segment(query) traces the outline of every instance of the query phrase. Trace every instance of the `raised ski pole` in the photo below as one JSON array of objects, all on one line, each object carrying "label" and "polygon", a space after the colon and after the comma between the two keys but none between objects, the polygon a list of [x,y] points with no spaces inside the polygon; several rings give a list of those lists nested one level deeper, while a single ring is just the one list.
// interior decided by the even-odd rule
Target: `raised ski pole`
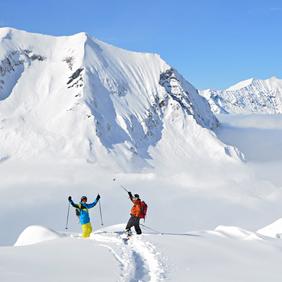
[{"label": "raised ski pole", "polygon": [[122,185],[119,186],[128,193],[129,191]]},{"label": "raised ski pole", "polygon": [[70,203],[69,201],[68,207],[67,216],[65,230],[68,230],[69,214],[70,210]]},{"label": "raised ski pole", "polygon": [[[129,192],[124,186],[120,184],[120,187],[125,191],[128,193]],[[116,180],[116,178],[113,178],[114,183]]]},{"label": "raised ski pole", "polygon": [[99,198],[99,203],[98,201],[100,214],[101,226],[105,225],[104,224],[103,222],[102,211],[101,204],[101,200]]}]

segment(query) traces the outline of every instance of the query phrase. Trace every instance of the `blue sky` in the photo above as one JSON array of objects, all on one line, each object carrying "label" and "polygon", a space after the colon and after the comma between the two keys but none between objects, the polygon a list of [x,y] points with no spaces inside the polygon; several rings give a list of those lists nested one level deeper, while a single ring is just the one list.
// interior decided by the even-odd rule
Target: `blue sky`
[{"label": "blue sky", "polygon": [[265,78],[276,75],[282,79],[282,0],[276,0],[180,0],[103,0],[99,1],[93,0],[47,0],[43,1],[33,0],[0,0],[0,26],[8,26],[29,31],[55,35],[67,35],[84,31],[102,40],[127,49],[146,52],[155,52],[160,54],[166,61],[177,69],[193,84],[199,88],[225,88],[241,80],[252,77]]}]

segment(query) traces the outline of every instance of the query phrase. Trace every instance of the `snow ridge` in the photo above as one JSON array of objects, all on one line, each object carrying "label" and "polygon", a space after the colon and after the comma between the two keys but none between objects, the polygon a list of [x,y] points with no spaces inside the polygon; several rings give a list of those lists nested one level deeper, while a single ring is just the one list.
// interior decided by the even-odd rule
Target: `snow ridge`
[{"label": "snow ridge", "polygon": [[282,113],[282,80],[272,76],[270,79],[262,80],[252,78],[238,83],[225,90],[215,90],[209,89],[200,91],[200,94],[207,99],[213,112],[218,114],[235,113],[264,113],[273,114]]}]

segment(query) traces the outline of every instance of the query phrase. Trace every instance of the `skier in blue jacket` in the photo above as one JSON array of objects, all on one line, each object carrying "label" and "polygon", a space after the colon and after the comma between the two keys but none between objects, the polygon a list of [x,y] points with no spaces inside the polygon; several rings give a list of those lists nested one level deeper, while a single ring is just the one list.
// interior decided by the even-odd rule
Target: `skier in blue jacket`
[{"label": "skier in blue jacket", "polygon": [[79,218],[82,229],[82,237],[84,238],[88,238],[90,235],[92,231],[92,227],[90,221],[89,213],[88,209],[93,208],[98,202],[100,198],[100,197],[99,193],[93,203],[88,204],[87,202],[87,198],[86,196],[82,196],[79,204],[74,203],[71,196],[68,197],[68,199],[71,205],[80,211]]}]

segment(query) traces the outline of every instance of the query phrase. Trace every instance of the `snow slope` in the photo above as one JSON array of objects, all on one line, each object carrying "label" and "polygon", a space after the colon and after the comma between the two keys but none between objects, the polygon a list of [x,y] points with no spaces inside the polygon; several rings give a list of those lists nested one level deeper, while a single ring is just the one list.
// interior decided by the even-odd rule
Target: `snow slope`
[{"label": "snow slope", "polygon": [[[281,280],[281,268],[280,263],[282,256],[281,252],[282,240],[274,240],[240,228],[225,226],[218,227],[213,231],[200,232],[197,237],[186,234],[171,235],[147,234],[140,236],[133,236],[127,243],[122,239],[122,235],[116,232],[124,228],[123,224],[99,230],[88,239],[81,239],[72,234],[68,237],[51,241],[46,237],[42,236],[42,243],[23,247],[10,247],[0,248],[1,271],[0,276],[1,281],[34,281],[35,277],[41,281],[77,281],[93,279],[97,281],[149,281],[153,282],[162,281],[189,281],[200,282],[204,281],[217,282],[235,281],[246,282],[250,281],[263,282],[268,281],[277,282]],[[77,271],[81,267],[77,265],[83,256],[83,270]],[[32,237],[38,233],[34,230]],[[267,256],[267,260],[262,258]]]},{"label": "snow slope", "polygon": [[183,159],[190,161],[196,158],[224,160],[238,157],[236,150],[225,145],[217,139],[211,130],[218,126],[218,121],[212,113],[206,100],[201,97],[196,89],[190,84],[175,70],[165,62],[156,54],[129,52],[102,42],[84,33],[63,37],[55,37],[29,33],[9,28],[0,28],[0,159],[21,159],[28,160],[38,158],[46,160],[85,161],[107,167],[126,170],[138,170],[167,163],[167,159],[174,157],[176,161]]},{"label": "snow slope", "polygon": [[200,94],[207,99],[213,112],[218,114],[235,113],[267,113],[271,114],[282,113],[282,80],[276,77],[272,77],[265,80],[261,80],[252,78],[238,83],[224,90],[215,90],[209,89],[200,91]]},{"label": "snow slope", "polygon": [[282,230],[282,217],[271,224],[262,228],[257,231],[258,233],[269,237],[276,238],[281,238]]},{"label": "snow slope", "polygon": [[[278,115],[254,115],[250,116],[224,115],[224,119],[220,115],[221,125],[217,130],[218,136],[233,145],[238,144],[246,156],[247,163],[210,162],[205,161],[183,162],[174,165],[182,170],[163,171],[158,169],[145,173],[117,173],[110,170],[103,170],[92,164],[71,163],[67,164],[19,161],[17,160],[1,163],[0,176],[1,180],[0,191],[1,204],[0,223],[2,227],[0,237],[0,281],[23,281],[38,281],[39,276],[44,281],[76,281],[92,278],[96,281],[178,281],[215,281],[220,282],[281,281],[281,240],[275,236],[279,231],[279,223],[266,235],[259,234],[267,226],[282,215],[282,209],[281,146],[277,140],[281,133],[282,118]],[[112,231],[122,230],[125,225],[111,226],[128,220],[131,205],[127,195],[119,185],[123,185],[134,193],[139,193],[149,206],[147,219],[145,225],[167,234],[145,234],[125,245],[120,236]],[[99,191],[102,197],[101,201],[104,223],[107,228],[100,229],[100,218],[98,205],[90,210],[91,220],[95,232],[90,240],[82,240],[76,235],[80,230],[80,226],[72,208],[70,213],[68,230],[72,233],[57,232],[65,228],[68,204],[67,197],[71,194],[76,202],[85,193],[91,202]],[[21,247],[11,247],[24,229],[29,230],[20,236],[24,241]],[[257,142],[264,137],[267,141],[268,155],[262,150],[263,142]],[[51,240],[46,241],[50,229],[56,230],[55,235]],[[31,225],[49,226],[42,228],[26,227]],[[256,152],[256,158],[250,158],[252,152]],[[151,231],[142,226],[143,231],[150,233]],[[36,242],[41,241],[38,245],[25,245]],[[78,261],[77,256],[87,258]],[[187,231],[195,236],[184,235]],[[245,138],[253,135],[253,139]]]}]

